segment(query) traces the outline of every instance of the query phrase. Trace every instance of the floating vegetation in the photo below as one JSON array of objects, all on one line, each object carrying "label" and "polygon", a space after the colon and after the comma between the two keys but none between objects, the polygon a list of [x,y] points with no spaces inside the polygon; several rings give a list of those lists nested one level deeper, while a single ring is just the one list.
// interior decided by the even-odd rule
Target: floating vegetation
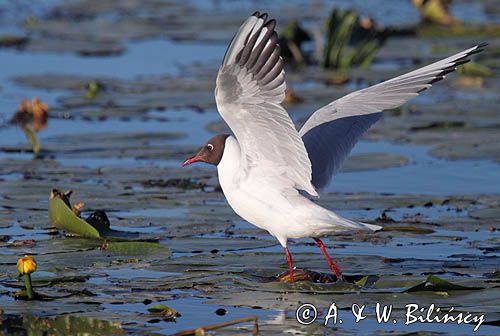
[{"label": "floating vegetation", "polygon": [[172,178],[167,180],[161,179],[156,180],[150,179],[142,182],[143,187],[156,187],[167,188],[171,187],[176,188],[187,190],[194,189],[203,189],[207,187],[207,184],[191,178]]},{"label": "floating vegetation", "polygon": [[25,135],[32,147],[32,151],[36,157],[40,149],[40,145],[36,137],[36,132],[37,132],[47,127],[48,111],[48,106],[36,97],[34,97],[31,102],[29,100],[25,99],[21,102],[17,110],[11,118],[11,123],[19,125],[24,131]]},{"label": "floating vegetation", "polygon": [[63,193],[56,189],[53,189],[50,195],[48,213],[50,222],[55,228],[87,238],[100,238],[101,236],[96,228],[81,218],[76,214],[71,206],[69,199],[71,193],[70,191]]},{"label": "floating vegetation", "polygon": [[259,334],[258,322],[258,318],[255,316],[246,317],[237,319],[226,322],[219,323],[205,326],[194,329],[187,330],[175,333],[174,336],[183,336],[192,335],[201,336],[206,335],[206,331],[217,330],[226,327],[238,324],[248,322],[253,322],[253,328],[251,332],[253,336]]},{"label": "floating vegetation", "polygon": [[4,35],[0,36],[0,48],[3,47],[15,47],[19,48],[24,46],[25,45],[29,42],[29,38],[24,36],[7,35]]},{"label": "floating vegetation", "polygon": [[[313,271],[306,269],[294,269],[293,273],[295,282],[301,282],[324,283],[335,283],[338,279],[332,274],[327,274]],[[285,271],[285,272],[277,276],[276,280],[279,282],[288,283],[292,283],[289,271]]]},{"label": "floating vegetation", "polygon": [[407,289],[404,292],[410,293],[415,292],[429,291],[441,293],[452,291],[475,290],[485,289],[482,287],[472,287],[455,284],[445,280],[433,275],[429,275],[425,281],[417,285]]},{"label": "floating vegetation", "polygon": [[175,321],[176,318],[182,316],[176,310],[163,304],[157,304],[148,308],[148,311],[153,314],[160,315],[165,319],[163,320],[171,321]]},{"label": "floating vegetation", "polygon": [[5,332],[5,334],[14,335],[73,335],[77,336],[90,335],[101,335],[105,336],[112,335],[123,335],[125,333],[120,324],[121,323],[105,320],[101,320],[94,318],[82,316],[73,316],[65,315],[54,317],[41,317],[28,315],[22,316],[7,316],[0,321],[0,332]]},{"label": "floating vegetation", "polygon": [[[68,234],[75,235],[86,238],[103,239],[116,241],[117,240],[124,240],[128,243],[121,246],[118,242],[114,243],[104,243],[101,249],[118,252],[132,254],[138,251],[143,251],[149,248],[156,249],[159,245],[150,241],[158,241],[153,238],[148,238],[142,239],[138,232],[133,232],[116,230],[111,228],[109,220],[104,210],[96,210],[89,215],[86,219],[80,217],[81,211],[84,205],[84,201],[80,201],[72,205],[70,201],[71,190],[64,192],[64,193],[57,189],[52,189],[49,200],[48,214],[51,225],[60,230],[64,230]],[[133,242],[129,240],[138,240]]]}]

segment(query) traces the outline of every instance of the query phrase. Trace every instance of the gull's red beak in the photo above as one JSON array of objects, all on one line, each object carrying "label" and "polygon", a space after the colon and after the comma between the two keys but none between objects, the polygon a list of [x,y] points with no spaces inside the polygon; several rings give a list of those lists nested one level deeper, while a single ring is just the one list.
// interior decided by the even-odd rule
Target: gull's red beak
[{"label": "gull's red beak", "polygon": [[196,162],[201,162],[203,161],[202,157],[196,155],[190,158],[185,160],[182,165],[184,167]]}]

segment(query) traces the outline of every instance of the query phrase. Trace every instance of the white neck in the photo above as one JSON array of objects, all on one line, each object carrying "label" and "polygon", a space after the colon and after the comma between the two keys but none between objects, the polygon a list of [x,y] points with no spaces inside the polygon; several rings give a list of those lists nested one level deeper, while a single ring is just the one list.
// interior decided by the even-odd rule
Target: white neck
[{"label": "white neck", "polygon": [[219,178],[219,181],[223,190],[223,191],[229,187],[236,182],[236,178],[240,172],[241,154],[240,147],[237,140],[233,136],[229,136],[225,141],[225,145],[223,154],[221,160],[217,166]]}]

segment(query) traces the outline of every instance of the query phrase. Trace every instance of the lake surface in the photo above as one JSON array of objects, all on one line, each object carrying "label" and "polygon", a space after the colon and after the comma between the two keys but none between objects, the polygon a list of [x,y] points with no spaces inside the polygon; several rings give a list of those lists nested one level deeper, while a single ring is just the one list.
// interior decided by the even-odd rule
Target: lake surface
[{"label": "lake surface", "polygon": [[[317,202],[345,217],[385,226],[385,230],[375,233],[354,232],[325,237],[324,242],[347,276],[345,283],[277,283],[276,276],[287,269],[282,249],[274,238],[237,217],[227,205],[212,167],[203,166],[181,169],[181,162],[223,127],[213,96],[215,75],[231,34],[247,13],[262,7],[283,21],[300,18],[306,27],[321,26],[332,6],[327,2],[298,1],[177,3],[132,1],[118,5],[107,2],[20,1],[0,3],[0,35],[7,33],[30,37],[30,42],[22,48],[0,48],[0,334],[41,330],[71,330],[76,334],[167,334],[256,315],[261,333],[364,334],[425,332],[455,335],[471,333],[471,324],[403,323],[404,307],[411,302],[485,315],[486,321],[479,334],[498,334],[499,265],[500,179],[497,133],[498,73],[481,80],[481,86],[463,86],[464,76],[454,75],[403,107],[400,113],[389,112],[356,146],[348,162]],[[314,65],[287,69],[290,85],[305,102],[286,107],[298,123],[319,106],[365,83],[377,82],[415,66],[401,61],[403,56],[422,64],[477,43],[478,36],[423,38],[413,37],[391,38],[378,54],[369,70],[351,72],[352,80],[344,86],[327,85],[329,73]],[[85,201],[83,217],[98,209],[105,209],[113,229],[137,234],[143,239],[159,241],[159,246],[118,249],[111,240],[107,250],[100,241],[70,237],[53,231],[47,215],[51,188],[73,189],[72,202]],[[48,127],[37,134],[42,147],[40,158],[34,159],[21,129],[8,122],[22,99],[36,96],[50,106]],[[406,1],[337,1],[340,8],[353,7],[384,26],[411,26],[419,21],[418,12]],[[26,254],[34,255],[39,267],[33,276],[36,291],[46,296],[47,301],[14,300],[14,293],[23,285],[16,275],[16,260]],[[308,240],[296,240],[289,245],[297,268],[330,273],[320,251]],[[456,1],[451,14],[470,24],[498,24],[499,16],[474,1]],[[299,325],[294,314],[300,303],[313,303],[323,315],[312,325]],[[398,323],[377,324],[374,303],[393,304]],[[441,283],[435,291],[409,290],[429,280],[429,274],[464,287],[451,289]],[[343,324],[322,326],[327,309],[335,301],[344,317]],[[165,304],[181,313],[174,322],[147,310],[155,304]],[[368,318],[356,324],[350,310],[353,303],[367,305]],[[104,86],[95,99],[85,98],[85,84],[97,79]],[[215,334],[251,332],[253,322],[223,328]],[[456,120],[464,121],[463,127],[435,127]],[[420,49],[419,56],[405,54],[403,47]],[[491,49],[498,48],[498,37],[487,37]],[[105,56],[81,56],[90,50],[102,52]],[[479,60],[493,64],[490,54]]]}]

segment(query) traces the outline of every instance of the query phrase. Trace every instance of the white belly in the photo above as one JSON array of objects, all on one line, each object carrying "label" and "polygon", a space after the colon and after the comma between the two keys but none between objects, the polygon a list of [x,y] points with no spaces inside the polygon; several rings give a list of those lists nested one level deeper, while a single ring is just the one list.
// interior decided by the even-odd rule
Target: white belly
[{"label": "white belly", "polygon": [[[257,170],[258,173],[242,176],[242,171],[240,167],[240,150],[239,145],[234,137],[227,137],[223,156],[218,166],[219,179],[222,189],[229,204],[238,215],[252,224],[267,231],[278,239],[284,247],[288,238],[301,238],[321,234],[319,227],[324,228],[327,220],[323,209],[301,195],[294,189],[290,188],[289,193],[283,190],[282,186],[279,182],[279,177],[272,177],[273,172],[263,173]],[[318,216],[323,217],[318,220]]]}]

